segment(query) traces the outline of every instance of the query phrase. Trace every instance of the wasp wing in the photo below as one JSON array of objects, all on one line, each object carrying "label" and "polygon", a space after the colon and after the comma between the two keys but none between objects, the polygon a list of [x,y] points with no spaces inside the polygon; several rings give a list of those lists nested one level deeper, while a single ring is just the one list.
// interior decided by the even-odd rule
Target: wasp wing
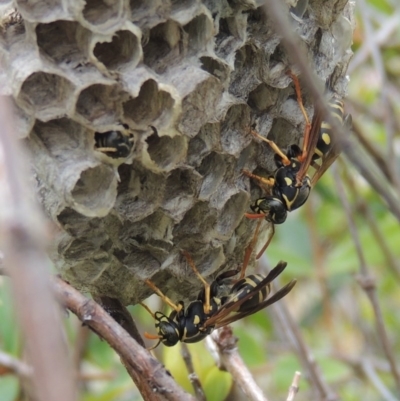
[{"label": "wasp wing", "polygon": [[[312,178],[311,185],[313,188],[318,181],[326,171],[333,163],[341,153],[341,148],[340,143],[336,143],[325,156],[323,156],[321,165],[319,167],[316,171]],[[343,127],[350,130],[352,123],[351,115],[349,113],[344,119]]]},{"label": "wasp wing", "polygon": [[271,270],[269,274],[256,286],[245,296],[239,300],[229,300],[212,316],[204,323],[204,328],[211,326],[215,326],[218,322],[228,316],[229,314],[237,309],[245,302],[265,287],[269,285],[276,277],[280,275],[287,265],[287,262],[280,261],[275,268]]},{"label": "wasp wing", "polygon": [[265,308],[278,301],[288,294],[292,289],[296,283],[295,278],[286,285],[280,289],[269,298],[266,300],[260,303],[252,309],[237,313],[233,315],[227,316],[226,318],[219,320],[214,327],[218,328],[222,327],[248,316],[253,314]]},{"label": "wasp wing", "polygon": [[317,105],[314,106],[314,113],[312,121],[311,126],[307,148],[305,150],[306,158],[302,161],[301,166],[296,176],[298,182],[302,182],[306,175],[309,168],[311,164],[315,149],[316,149],[320,133],[321,126],[323,113]]}]

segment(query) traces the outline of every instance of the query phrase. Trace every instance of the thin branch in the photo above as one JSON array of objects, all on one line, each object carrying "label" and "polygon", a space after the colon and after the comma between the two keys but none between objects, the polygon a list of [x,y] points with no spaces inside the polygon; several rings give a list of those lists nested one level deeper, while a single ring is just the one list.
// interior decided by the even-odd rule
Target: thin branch
[{"label": "thin branch", "polygon": [[364,376],[375,388],[380,394],[383,399],[387,401],[395,401],[399,399],[393,395],[387,387],[382,381],[376,371],[376,368],[370,359],[365,357],[358,359],[351,358],[347,355],[334,355],[334,357],[345,363],[351,367],[355,372],[359,376]]},{"label": "thin branch", "polygon": [[27,179],[29,172],[26,163],[27,157],[19,147],[12,119],[13,114],[9,105],[4,97],[0,97],[0,120],[2,124],[0,132],[0,146],[3,162],[2,171],[4,179],[1,199],[2,219],[0,226],[1,249],[4,253],[4,266],[13,279],[12,283],[18,316],[27,349],[29,360],[33,368],[33,379],[39,399],[43,401],[72,401],[77,399],[77,388],[62,336],[60,311],[50,290],[49,271],[45,268],[49,266],[45,241],[46,236],[45,225],[37,205],[32,203],[33,191]]},{"label": "thin branch", "polygon": [[[303,338],[299,327],[292,317],[287,308],[284,299],[279,302],[275,303],[271,309],[276,315],[288,340],[296,351],[299,359],[307,373],[306,377],[310,382],[313,388],[315,388],[318,393],[318,398],[327,401],[335,401],[339,399],[338,395],[334,393],[325,380],[315,359]],[[259,259],[259,266],[263,269],[266,264],[267,266],[265,254]]]},{"label": "thin branch", "polygon": [[[385,18],[385,22],[379,31],[375,32],[373,36],[369,39],[374,41],[374,46],[380,46],[386,43],[389,38],[395,33],[400,23],[400,18],[399,14],[395,13],[389,18]],[[357,51],[355,55],[349,63],[348,72],[350,76],[359,66],[364,65],[365,60],[369,57],[372,49],[371,45],[365,40]]]},{"label": "thin branch", "polygon": [[293,401],[295,397],[299,390],[299,384],[301,376],[301,372],[297,371],[296,371],[293,378],[292,383],[289,389],[288,396],[286,401]]},{"label": "thin branch", "polygon": [[77,321],[78,325],[76,329],[76,337],[74,346],[73,359],[73,364],[77,372],[80,372],[83,357],[90,337],[91,331],[86,327],[81,325],[79,321]]},{"label": "thin branch", "polygon": [[206,397],[202,386],[198,376],[195,371],[194,368],[190,352],[188,347],[186,343],[182,342],[181,344],[181,354],[185,363],[187,369],[189,374],[189,379],[192,385],[196,395],[198,401],[206,401]]},{"label": "thin branch", "polygon": [[362,248],[360,240],[345,192],[336,168],[333,168],[333,172],[335,179],[338,194],[345,211],[349,228],[356,250],[360,264],[359,266],[360,274],[358,280],[359,284],[365,292],[370,302],[374,312],[378,335],[382,345],[383,349],[391,367],[391,371],[398,391],[398,395],[400,395],[400,377],[394,357],[395,353],[394,353],[387,334],[383,318],[382,313],[376,293],[376,286],[374,278],[370,275]]},{"label": "thin branch", "polygon": [[237,344],[237,339],[232,334],[232,330],[228,325],[218,330],[216,330],[206,339],[206,343],[217,364],[220,368],[228,371],[232,376],[237,386],[239,386],[246,396],[248,401],[268,401],[256,383],[253,377],[239,354],[236,344]]},{"label": "thin branch", "polygon": [[[395,156],[393,143],[394,139],[394,125],[393,110],[385,88],[388,84],[388,81],[383,60],[382,55],[374,38],[375,36],[370,20],[369,4],[368,6],[364,0],[357,1],[363,23],[364,30],[367,44],[369,45],[373,61],[380,78],[382,89],[380,93],[380,97],[383,108],[385,111],[384,118],[384,122],[387,140],[387,160],[394,160]],[[393,163],[389,163],[387,167],[389,168],[391,179],[392,183],[393,181],[399,192],[399,179],[396,165]]]},{"label": "thin branch", "polygon": [[38,399],[37,391],[32,379],[33,379],[33,370],[31,366],[20,360],[0,350],[0,376],[3,376],[7,374],[12,374],[16,375],[19,379],[22,390],[30,400],[34,400]]},{"label": "thin branch", "polygon": [[329,106],[323,92],[320,81],[308,64],[307,59],[302,49],[301,42],[298,36],[293,30],[288,20],[288,13],[281,2],[273,0],[264,0],[269,17],[274,22],[274,26],[277,33],[282,36],[282,42],[292,63],[298,67],[302,75],[302,79],[306,85],[311,95],[323,114],[325,120],[331,125],[333,134],[336,142],[340,145],[350,162],[357,168],[360,173],[386,202],[390,210],[396,218],[400,221],[400,203],[396,196],[384,185],[382,178],[373,173],[363,158],[358,155],[354,145],[349,139],[347,134],[343,128],[330,113]]},{"label": "thin branch", "polygon": [[372,233],[374,236],[377,243],[381,247],[382,252],[386,259],[386,264],[396,278],[400,281],[400,265],[392,251],[390,249],[385,238],[378,225],[375,218],[366,202],[360,195],[358,191],[352,176],[347,174],[347,170],[342,173],[343,179],[346,183],[346,186],[349,190],[355,202],[357,210],[368,224]]},{"label": "thin branch", "polygon": [[97,334],[106,341],[119,355],[128,372],[136,384],[145,401],[161,400],[176,401],[181,400],[196,401],[193,397],[181,389],[175,382],[171,376],[159,362],[151,356],[149,352],[138,344],[109,314],[94,301],[85,297],[72,287],[60,279],[54,279],[54,289],[62,304],[78,316],[81,321],[92,329]]},{"label": "thin branch", "polygon": [[33,372],[32,367],[8,354],[0,350],[0,366],[7,369],[10,373],[14,373],[19,377],[23,379],[32,379],[32,374]]},{"label": "thin branch", "polygon": [[[390,169],[388,165],[389,159],[385,158],[376,145],[372,143],[365,136],[357,123],[358,122],[353,122],[353,127],[352,132],[368,154],[370,155],[374,162],[376,166],[378,166],[388,181],[389,180],[393,185]],[[392,160],[389,161],[392,163]]]}]

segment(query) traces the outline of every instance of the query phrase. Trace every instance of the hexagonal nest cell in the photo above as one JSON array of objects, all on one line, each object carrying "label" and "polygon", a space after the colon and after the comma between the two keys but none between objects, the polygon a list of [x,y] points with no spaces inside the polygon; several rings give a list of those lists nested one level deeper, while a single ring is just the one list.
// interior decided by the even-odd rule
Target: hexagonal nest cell
[{"label": "hexagonal nest cell", "polygon": [[[94,84],[85,89],[80,93],[76,103],[76,113],[92,124],[96,125],[117,123],[121,117],[121,108],[120,104],[121,100],[121,96],[123,96],[121,88],[117,85],[112,85]],[[125,94],[125,98],[129,95]]]},{"label": "hexagonal nest cell", "polygon": [[136,64],[141,54],[140,51],[140,45],[139,40],[130,30],[119,30],[113,36],[111,42],[101,42],[97,43],[93,51],[96,58],[106,66],[110,70],[114,70],[123,65],[130,63],[134,63]]},{"label": "hexagonal nest cell", "polygon": [[39,71],[30,75],[23,83],[16,102],[23,108],[28,110],[42,120],[45,121],[65,115],[65,113],[68,108],[74,89],[74,85],[67,79],[60,75]]},{"label": "hexagonal nest cell", "polygon": [[85,3],[86,3],[82,13],[83,14],[83,18],[93,25],[101,25],[105,23],[111,24],[114,20],[118,19],[123,5],[121,0],[116,0],[111,2],[104,0],[86,0]]},{"label": "hexagonal nest cell", "polygon": [[129,119],[135,122],[136,124],[145,126],[148,125],[160,126],[160,123],[166,124],[171,116],[172,114],[172,109],[174,105],[174,100],[168,92],[161,90],[159,90],[158,85],[154,80],[151,79],[144,82],[137,97],[128,101],[123,104],[125,118]]},{"label": "hexagonal nest cell", "polygon": [[70,65],[72,68],[78,65],[84,61],[86,57],[82,49],[83,45],[82,37],[91,33],[74,21],[57,21],[46,24],[38,24],[36,27],[37,42],[39,49],[56,63]]},{"label": "hexagonal nest cell", "polygon": [[[242,174],[243,168],[270,174],[275,167],[272,150],[249,135],[250,126],[283,147],[300,141],[303,134],[304,118],[297,106],[291,81],[286,74],[289,64],[287,55],[261,2],[192,0],[185,1],[143,0],[88,0],[81,2],[15,0],[20,22],[2,26],[0,52],[7,82],[0,82],[13,95],[18,113],[18,129],[31,151],[39,198],[47,215],[60,229],[55,235],[50,255],[64,276],[76,287],[94,294],[117,297],[125,304],[140,301],[151,293],[142,280],[154,276],[162,291],[184,300],[193,299],[201,285],[188,270],[180,250],[189,250],[205,275],[238,267],[254,232],[255,222],[243,216],[250,211],[251,199],[264,194],[258,185]],[[322,82],[334,75],[333,88],[342,98],[346,90],[346,68],[350,58],[351,29],[347,30],[344,19],[352,26],[352,2],[340,2],[338,9],[322,16],[316,1],[309,3],[302,20],[289,14],[293,28],[300,34],[310,60]],[[98,155],[96,134],[117,131],[122,127],[135,144],[131,154],[115,163]],[[311,117],[313,101],[304,90],[304,101]],[[325,0],[323,10],[333,10],[337,0]],[[329,45],[339,32],[340,41],[331,53]]]}]

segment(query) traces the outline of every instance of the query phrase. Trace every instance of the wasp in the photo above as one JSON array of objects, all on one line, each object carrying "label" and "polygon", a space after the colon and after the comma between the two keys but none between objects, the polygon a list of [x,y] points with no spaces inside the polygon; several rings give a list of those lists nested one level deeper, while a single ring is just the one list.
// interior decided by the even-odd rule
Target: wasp
[{"label": "wasp", "polygon": [[95,132],[95,149],[103,153],[107,156],[116,159],[127,158],[130,154],[134,146],[134,138],[127,124],[122,124],[122,130],[113,130],[102,133],[98,132]]},{"label": "wasp", "polygon": [[[300,86],[298,79],[294,74],[289,73],[294,83],[298,103],[306,122],[302,149],[294,143],[284,152],[272,141],[263,137],[252,129],[251,134],[261,140],[268,143],[275,153],[274,158],[276,169],[272,175],[268,178],[257,176],[246,170],[242,172],[248,176],[259,181],[262,185],[266,185],[269,195],[258,199],[250,206],[254,213],[246,213],[247,218],[263,218],[272,223],[272,233],[267,243],[256,257],[260,257],[268,245],[274,233],[274,224],[281,224],[285,222],[288,212],[295,210],[303,205],[308,199],[311,189],[339,155],[340,149],[334,142],[330,124],[322,120],[322,112],[316,107],[311,124],[303,104]],[[331,114],[342,124],[351,126],[351,115],[344,116],[344,107],[342,101],[333,96],[329,104]],[[307,174],[311,165],[316,169],[312,178]],[[320,159],[321,163],[317,163]]]},{"label": "wasp", "polygon": [[[144,282],[168,305],[173,309],[169,316],[160,312],[152,313],[146,305],[142,304],[155,320],[156,335],[145,333],[145,338],[159,341],[151,349],[156,348],[161,342],[166,346],[174,346],[179,342],[194,343],[202,340],[216,328],[222,327],[255,313],[279,300],[289,293],[297,281],[293,280],[269,297],[271,290],[271,282],[282,273],[286,266],[286,262],[279,262],[275,268],[265,277],[261,275],[250,275],[230,283],[227,295],[219,296],[219,290],[223,282],[239,273],[239,270],[232,270],[222,273],[210,284],[200,274],[190,256],[187,252],[182,252],[196,276],[200,279],[204,287],[195,300],[189,303],[186,309],[182,300],[176,304],[164,294],[149,279]],[[245,265],[242,269],[242,276],[246,267]]]}]

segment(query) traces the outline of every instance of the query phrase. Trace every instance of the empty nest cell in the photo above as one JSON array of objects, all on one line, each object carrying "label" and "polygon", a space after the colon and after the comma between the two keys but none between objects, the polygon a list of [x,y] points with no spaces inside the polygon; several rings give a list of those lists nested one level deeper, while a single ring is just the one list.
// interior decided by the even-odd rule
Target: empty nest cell
[{"label": "empty nest cell", "polygon": [[63,7],[62,0],[16,0],[16,4],[18,9],[26,20],[35,21],[45,22],[58,19],[57,18],[64,12]]},{"label": "empty nest cell", "polygon": [[188,34],[188,50],[189,54],[196,54],[201,51],[206,49],[206,45],[212,37],[213,31],[213,23],[211,19],[204,14],[202,14],[197,16],[187,24],[183,27],[184,31]]},{"label": "empty nest cell", "polygon": [[157,132],[155,132],[146,139],[147,147],[147,152],[153,162],[162,170],[168,171],[175,167],[178,163],[182,161],[186,154],[187,147],[185,138],[181,136],[176,136],[172,138],[167,136],[158,136]]},{"label": "empty nest cell", "polygon": [[170,13],[171,6],[169,1],[165,0],[130,0],[131,17],[130,19],[137,25],[142,28],[150,28],[154,26],[163,20],[167,19]]},{"label": "empty nest cell", "polygon": [[85,0],[86,5],[83,10],[83,18],[91,24],[96,26],[105,24],[106,23],[111,26],[115,24],[115,20],[116,20],[120,17],[120,13],[122,10],[123,3],[122,0],[106,1],[108,0]]},{"label": "empty nest cell", "polygon": [[216,58],[207,56],[200,57],[201,64],[201,68],[217,78],[224,85],[229,82],[230,73],[230,69],[228,65],[221,60]]},{"label": "empty nest cell", "polygon": [[166,187],[164,199],[161,207],[169,215],[175,219],[180,220],[186,212],[188,210],[192,207],[195,202],[195,198],[198,192],[201,178],[199,174],[195,170],[187,169],[175,169],[169,176],[166,183]]},{"label": "empty nest cell", "polygon": [[263,111],[266,110],[275,104],[278,98],[278,90],[269,86],[264,83],[259,84],[249,95],[248,102],[249,105],[259,111]]},{"label": "empty nest cell", "polygon": [[221,126],[221,146],[224,151],[232,155],[238,156],[243,148],[245,146],[251,142],[251,136],[249,133],[251,124],[250,121],[250,108],[244,104],[240,104],[230,107]]},{"label": "empty nest cell", "polygon": [[74,67],[85,60],[85,56],[82,51],[83,43],[79,42],[78,37],[89,34],[89,31],[82,27],[77,22],[60,20],[46,24],[38,24],[36,28],[37,42],[40,49],[56,63],[64,63]]},{"label": "empty nest cell", "polygon": [[198,134],[193,138],[189,142],[187,159],[189,164],[195,167],[197,167],[201,164],[204,157],[208,155],[212,150],[217,151],[221,150],[220,139],[220,123],[208,123],[202,126]]},{"label": "empty nest cell", "polygon": [[95,45],[93,52],[94,56],[110,70],[114,70],[123,65],[130,63],[132,68],[134,68],[140,59],[141,51],[139,39],[129,30],[120,30],[113,35],[111,42],[100,42]]},{"label": "empty nest cell", "polygon": [[264,75],[262,69],[265,68],[265,61],[261,62],[260,58],[262,53],[256,52],[252,45],[248,44],[237,50],[235,54],[235,58],[234,69],[231,74],[231,81],[229,91],[236,96],[240,98],[247,98],[248,94],[252,91],[263,81]]},{"label": "empty nest cell", "polygon": [[218,221],[215,227],[216,230],[223,239],[228,239],[232,236],[234,231],[240,223],[243,218],[244,214],[247,210],[249,202],[249,197],[248,193],[244,191],[240,191],[229,198],[221,212],[219,216]]},{"label": "empty nest cell", "polygon": [[16,101],[24,108],[30,111],[38,118],[43,121],[47,121],[65,115],[67,109],[74,90],[74,85],[64,77],[54,74],[39,71],[30,75],[23,83],[19,94]]},{"label": "empty nest cell", "polygon": [[151,29],[149,34],[147,43],[143,48],[144,63],[152,68],[159,73],[163,73],[166,69],[180,61],[184,55],[180,44],[182,40],[182,30],[180,25],[176,22],[168,19],[167,21],[159,24]]},{"label": "empty nest cell", "polygon": [[132,166],[122,165],[119,169],[121,179],[121,183],[118,188],[118,197],[115,206],[116,212],[120,215],[122,220],[128,220],[132,222],[138,221],[151,214],[161,205],[164,195],[165,187],[166,183],[165,176],[160,174],[156,174],[144,169],[142,165],[138,162],[134,162]]},{"label": "empty nest cell", "polygon": [[114,204],[117,193],[117,177],[114,171],[111,167],[104,164],[84,170],[77,181],[75,186],[71,192],[71,196],[75,202],[73,206],[76,210],[85,215],[90,216],[97,216],[102,217],[108,214]]},{"label": "empty nest cell", "polygon": [[94,84],[83,90],[79,95],[76,105],[76,113],[93,125],[110,124],[114,124],[120,121],[121,108],[120,104],[121,96],[123,96],[121,89],[118,85],[112,85]]},{"label": "empty nest cell", "polygon": [[205,200],[209,199],[211,195],[217,191],[221,183],[226,172],[227,167],[225,161],[225,157],[220,153],[213,152],[204,158],[202,163],[197,171],[203,176],[203,179],[199,196],[199,199]]},{"label": "empty nest cell", "polygon": [[157,127],[164,126],[168,126],[173,113],[174,100],[168,92],[159,89],[157,84],[154,80],[150,79],[145,81],[141,87],[139,94],[136,98],[129,100],[123,104],[124,115],[126,119],[134,121],[136,124],[146,126],[151,124]]}]

